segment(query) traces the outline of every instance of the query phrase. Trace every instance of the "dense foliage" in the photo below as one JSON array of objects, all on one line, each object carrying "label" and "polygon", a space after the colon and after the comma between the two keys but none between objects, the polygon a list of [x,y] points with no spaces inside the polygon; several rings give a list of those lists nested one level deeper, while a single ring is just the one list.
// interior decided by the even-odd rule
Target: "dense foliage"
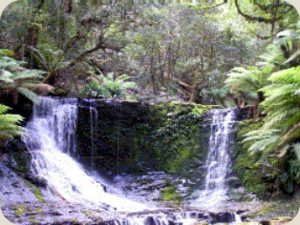
[{"label": "dense foliage", "polygon": [[111,73],[104,76],[105,75],[100,75],[93,77],[91,81],[84,87],[84,89],[81,94],[84,97],[89,97],[96,98],[100,97],[107,98],[121,98],[130,99],[130,95],[128,91],[135,88],[136,84],[133,82],[128,81],[129,77],[125,74],[115,78],[114,77],[113,73]]},{"label": "dense foliage", "polygon": [[286,151],[290,143],[296,141],[299,136],[297,125],[299,121],[298,109],[299,93],[299,47],[300,49],[298,30],[288,30],[280,33],[271,48],[272,51],[264,55],[264,61],[257,64],[260,66],[249,68],[234,68],[227,79],[227,84],[233,93],[243,94],[244,101],[250,99],[246,95],[246,90],[256,94],[256,101],[260,102],[261,111],[266,115],[264,119],[264,125],[261,129],[248,133],[246,140],[257,140],[249,150],[271,152],[282,150]]},{"label": "dense foliage", "polygon": [[[69,0],[64,2],[42,1],[21,1],[17,4],[12,5],[4,14],[1,24],[1,40],[11,40],[0,44],[6,48],[10,48],[16,52],[16,57],[29,62],[29,66],[48,71],[44,81],[49,84],[54,85],[56,93],[68,95],[79,95],[88,86],[95,86],[94,76],[113,73],[115,78],[126,74],[137,83],[137,92],[142,95],[159,94],[170,96],[178,96],[186,100],[207,103],[230,104],[231,96],[223,85],[227,72],[234,67],[243,64],[252,64],[266,40],[257,38],[255,33],[262,33],[267,36],[269,31],[268,7],[274,7],[266,4],[265,9],[257,10],[257,16],[268,18],[268,23],[248,23],[249,18],[239,14],[234,1],[228,3],[217,1],[200,1],[195,5],[183,1],[179,4],[170,4],[166,2],[130,3],[126,1],[100,1],[102,2]],[[287,26],[287,21],[278,18],[275,14],[274,21],[270,24],[276,27],[276,33]],[[253,5],[252,1],[240,0],[238,6],[242,5],[242,10]],[[293,21],[295,11],[288,8],[286,4],[281,3],[279,13],[286,7]]]},{"label": "dense foliage", "polygon": [[[300,135],[299,124],[300,120],[299,113],[300,67],[300,56],[299,51],[300,47],[299,36],[299,22],[295,22],[289,29],[279,32],[268,46],[266,53],[263,54],[255,66],[249,66],[234,68],[228,75],[226,83],[232,93],[239,98],[240,104],[251,103],[255,106],[255,117],[262,116],[262,125],[245,133],[243,137],[245,145],[251,154],[248,158],[257,168],[257,172],[267,165],[277,169],[268,174],[279,190],[279,186],[289,193],[295,191],[294,185],[298,183],[300,172],[299,155],[299,145]],[[239,169],[246,168],[239,163]],[[262,187],[267,187],[261,182]]]}]

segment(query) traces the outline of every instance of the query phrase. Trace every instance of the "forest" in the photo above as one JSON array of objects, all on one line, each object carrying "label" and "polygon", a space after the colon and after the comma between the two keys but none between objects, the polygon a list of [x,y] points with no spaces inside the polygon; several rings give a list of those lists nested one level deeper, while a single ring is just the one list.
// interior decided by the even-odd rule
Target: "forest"
[{"label": "forest", "polygon": [[[0,203],[14,201],[15,205],[4,204],[4,214],[13,221],[20,224],[56,224],[50,212],[46,223],[42,223],[37,209],[52,211],[57,205],[46,206],[46,202],[63,200],[70,207],[73,201],[94,201],[95,197],[84,194],[90,192],[102,197],[105,210],[110,211],[109,204],[116,209],[114,191],[122,197],[114,188],[123,189],[130,196],[137,191],[148,200],[162,202],[165,208],[178,209],[190,212],[204,203],[212,203],[205,211],[211,213],[209,222],[197,214],[201,220],[191,224],[242,224],[253,220],[260,224],[282,224],[290,219],[298,209],[300,198],[300,27],[299,14],[293,6],[282,0],[120,0],[20,0],[6,8],[0,19],[0,179],[5,180],[0,188]],[[75,215],[64,212],[59,224],[98,224],[107,225],[104,218],[114,219],[116,225],[122,222],[123,215],[96,213],[93,207],[85,205],[77,208],[82,212]],[[4,191],[11,179],[1,176],[8,171],[21,179],[39,202],[34,208],[18,201],[23,198],[14,193],[8,194]],[[126,225],[162,225],[159,216],[149,222],[149,215],[141,213],[138,221],[127,219]],[[123,212],[136,207],[146,209],[125,195]],[[70,171],[82,179],[82,186],[74,184],[62,164],[70,165]],[[222,211],[222,220],[215,219],[214,208]],[[169,224],[176,224],[178,220],[171,219],[164,214]],[[36,211],[34,222],[28,211]],[[49,190],[60,197],[50,197]],[[159,197],[154,197],[154,189],[159,191]],[[99,216],[104,220],[96,223]],[[236,214],[226,216],[229,211]],[[55,175],[55,169],[61,173]],[[142,190],[137,188],[147,186]]]}]

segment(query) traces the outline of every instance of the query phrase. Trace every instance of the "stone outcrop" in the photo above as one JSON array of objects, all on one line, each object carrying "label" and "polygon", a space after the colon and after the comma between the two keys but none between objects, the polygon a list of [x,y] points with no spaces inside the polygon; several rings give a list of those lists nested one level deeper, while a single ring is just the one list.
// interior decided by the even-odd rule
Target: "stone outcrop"
[{"label": "stone outcrop", "polygon": [[[78,151],[76,156],[80,161],[89,166],[93,165],[99,171],[117,173],[127,172],[134,173],[143,173],[149,170],[161,170],[178,175],[182,174],[186,174],[194,168],[199,168],[205,160],[210,129],[204,115],[208,107],[195,104],[188,104],[171,102],[152,105],[138,102],[109,102],[101,100],[92,102],[83,100],[79,102],[78,139]],[[96,126],[93,122],[92,113],[96,108],[98,120]],[[97,129],[91,130],[91,126]],[[93,147],[95,152],[91,153]]]}]

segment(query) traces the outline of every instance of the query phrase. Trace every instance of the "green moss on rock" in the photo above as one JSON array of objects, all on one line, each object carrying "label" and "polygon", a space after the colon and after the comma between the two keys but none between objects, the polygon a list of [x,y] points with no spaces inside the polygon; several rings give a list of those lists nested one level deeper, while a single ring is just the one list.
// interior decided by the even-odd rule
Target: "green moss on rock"
[{"label": "green moss on rock", "polygon": [[171,186],[167,188],[162,191],[161,196],[162,200],[173,203],[174,205],[178,205],[180,204],[182,200],[182,196],[176,192],[178,191],[177,190],[175,186]]},{"label": "green moss on rock", "polygon": [[84,160],[88,163],[94,160],[94,165],[103,171],[111,171],[116,173],[125,171],[135,173],[144,172],[150,168],[157,170],[161,170],[178,175],[184,174],[193,167],[196,160],[193,156],[197,155],[199,161],[203,161],[206,156],[207,152],[208,133],[206,129],[201,126],[203,122],[203,115],[209,110],[208,106],[190,103],[171,102],[167,102],[155,104],[147,104],[136,102],[110,102],[100,101],[96,103],[99,116],[98,127],[99,127],[96,138],[97,142],[97,152],[91,161],[89,150],[91,146],[86,140],[90,140],[90,126],[88,122],[90,114],[88,108],[81,107],[79,113],[79,134],[79,149],[80,159]]},{"label": "green moss on rock", "polygon": [[267,197],[281,194],[282,193],[292,194],[295,190],[295,185],[296,181],[293,175],[290,171],[291,156],[289,155],[283,158],[278,158],[275,154],[268,157],[264,157],[263,151],[259,152],[250,152],[249,149],[253,142],[249,141],[244,143],[244,136],[249,132],[259,129],[263,124],[263,120],[246,120],[238,123],[238,130],[235,160],[234,168],[237,175],[242,183],[247,189],[249,191],[261,197]]},{"label": "green moss on rock", "polygon": [[14,212],[16,217],[21,217],[25,212],[26,214],[27,209],[25,205],[17,205]]},{"label": "green moss on rock", "polygon": [[45,201],[41,189],[40,189],[36,186],[30,182],[26,180],[25,181],[26,184],[34,194],[37,200],[41,201],[39,202],[43,202]]},{"label": "green moss on rock", "polygon": [[157,119],[157,124],[150,134],[147,145],[152,147],[151,151],[155,153],[156,157],[161,168],[170,173],[180,174],[184,169],[185,165],[191,160],[193,155],[201,150],[200,141],[201,129],[200,125],[202,121],[203,115],[208,109],[209,107],[195,104],[184,104],[176,102],[172,102],[168,103],[161,103],[153,106],[152,118]]},{"label": "green moss on rock", "polygon": [[239,123],[238,126],[237,144],[236,151],[237,156],[235,162],[234,168],[243,185],[247,188],[247,190],[260,196],[262,196],[266,193],[268,188],[266,183],[263,179],[262,175],[261,166],[258,162],[261,154],[259,152],[255,153],[250,153],[248,150],[252,143],[250,142],[243,142],[244,138],[244,135],[251,131],[259,129],[262,125],[262,121],[246,120]]}]

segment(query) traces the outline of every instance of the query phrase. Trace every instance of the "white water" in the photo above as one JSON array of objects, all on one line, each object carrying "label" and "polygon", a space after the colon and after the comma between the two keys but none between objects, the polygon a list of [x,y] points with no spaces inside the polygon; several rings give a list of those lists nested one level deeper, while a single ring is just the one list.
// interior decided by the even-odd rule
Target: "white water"
[{"label": "white water", "polygon": [[226,224],[235,225],[241,221],[239,215],[232,213],[227,213],[222,215],[220,214],[216,216],[216,214],[207,212],[208,213],[204,213],[200,211],[191,211],[187,212],[181,211],[182,212],[176,211],[178,212],[172,211],[163,211],[159,212],[148,212],[140,214],[129,214],[126,218],[122,219],[117,219],[113,221],[112,225],[181,225],[193,225],[202,224],[201,222],[205,221],[209,224]]},{"label": "white water", "polygon": [[40,103],[34,106],[34,112],[32,120],[28,123],[26,127],[28,135],[24,136],[23,140],[33,156],[32,164],[32,168],[34,175],[46,181],[50,189],[68,202],[75,202],[83,204],[90,204],[99,205],[106,204],[120,211],[140,211],[147,208],[144,204],[138,203],[106,192],[101,184],[98,180],[87,174],[82,166],[72,158],[69,154],[76,151],[76,128],[78,109],[76,99],[55,99],[47,97],[40,97]]},{"label": "white water", "polygon": [[206,170],[205,185],[204,190],[197,193],[199,196],[196,202],[202,205],[202,207],[211,209],[216,208],[222,205],[228,198],[227,193],[228,189],[226,181],[231,169],[230,144],[232,133],[233,128],[235,123],[236,114],[234,109],[217,109],[209,111],[212,118],[211,129],[211,135],[209,141],[209,150],[207,159],[205,165]]},{"label": "white water", "polygon": [[95,100],[89,100],[90,106],[89,108],[90,112],[90,126],[91,144],[91,162],[92,168],[94,165],[94,157],[96,150],[95,138],[95,134],[96,134],[98,129],[97,125],[98,119],[98,112],[96,107],[95,106]]},{"label": "white water", "polygon": [[[58,99],[42,97],[40,104],[34,106],[34,112],[32,120],[26,126],[28,133],[23,139],[33,156],[32,165],[33,174],[41,179],[46,181],[49,188],[55,193],[67,201],[87,205],[102,206],[106,204],[120,211],[140,211],[152,209],[143,204],[130,200],[123,196],[121,191],[117,191],[111,187],[107,187],[111,190],[114,190],[114,194],[105,192],[105,189],[102,184],[109,186],[103,179],[86,173],[83,167],[70,156],[76,152],[76,130],[78,110],[78,104],[76,99]],[[225,182],[226,176],[230,167],[229,147],[230,135],[232,129],[235,116],[234,111],[230,110],[211,110],[212,120],[209,154],[206,162],[207,168],[207,174],[205,182],[205,189],[202,193],[203,200],[200,196],[198,200],[207,205],[212,202],[218,201],[219,198],[225,199],[227,188]],[[191,214],[175,212],[171,213],[167,213],[157,211],[152,213],[149,210],[147,214],[138,214],[114,221],[113,225],[145,225],[149,224],[158,225],[167,225],[171,222],[175,224],[192,225],[197,224],[200,218]],[[95,124],[98,116],[97,112],[91,104],[90,113],[92,154],[95,154],[95,143],[94,134],[97,128]],[[240,221],[238,215],[235,215],[236,221]]]},{"label": "white water", "polygon": [[157,212],[159,213],[150,213],[138,215],[130,216],[125,219],[118,220],[114,221],[114,225],[167,225],[174,224],[191,225],[195,225],[200,222],[195,218],[191,218],[190,215],[184,215],[180,213],[163,213]]}]

